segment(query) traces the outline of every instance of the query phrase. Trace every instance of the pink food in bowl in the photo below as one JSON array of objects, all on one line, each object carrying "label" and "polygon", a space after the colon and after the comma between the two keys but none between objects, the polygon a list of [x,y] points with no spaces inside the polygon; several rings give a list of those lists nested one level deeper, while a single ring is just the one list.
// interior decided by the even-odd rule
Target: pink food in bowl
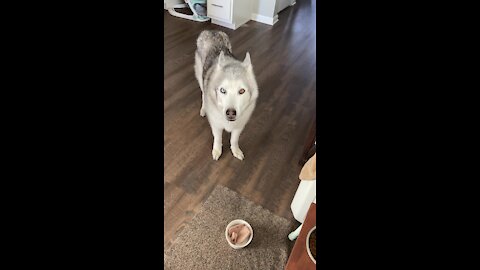
[{"label": "pink food in bowl", "polygon": [[233,221],[228,224],[226,229],[225,234],[227,241],[232,248],[237,249],[242,248],[246,246],[252,241],[253,237],[253,230],[251,226],[247,222],[243,220],[238,219]]}]

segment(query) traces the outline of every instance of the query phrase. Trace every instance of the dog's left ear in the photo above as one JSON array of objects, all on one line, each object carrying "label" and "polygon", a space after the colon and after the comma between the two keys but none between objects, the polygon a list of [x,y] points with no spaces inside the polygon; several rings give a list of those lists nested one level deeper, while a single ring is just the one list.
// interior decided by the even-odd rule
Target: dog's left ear
[{"label": "dog's left ear", "polygon": [[243,62],[243,65],[248,68],[251,68],[252,67],[251,60],[249,52],[247,52],[245,58]]},{"label": "dog's left ear", "polygon": [[225,60],[225,56],[224,51],[221,51],[218,57],[217,65],[218,67],[222,67],[224,64]]}]

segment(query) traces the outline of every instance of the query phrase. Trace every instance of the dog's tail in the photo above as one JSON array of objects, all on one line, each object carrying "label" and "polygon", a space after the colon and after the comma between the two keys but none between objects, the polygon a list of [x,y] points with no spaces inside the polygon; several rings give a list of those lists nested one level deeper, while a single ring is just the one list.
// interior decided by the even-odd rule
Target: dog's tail
[{"label": "dog's tail", "polygon": [[200,33],[200,34],[197,39],[197,50],[199,53],[202,60],[206,58],[206,53],[209,51],[212,46],[222,46],[222,45],[228,48],[230,52],[232,51],[230,42],[227,34],[221,31],[213,30],[205,30]]}]

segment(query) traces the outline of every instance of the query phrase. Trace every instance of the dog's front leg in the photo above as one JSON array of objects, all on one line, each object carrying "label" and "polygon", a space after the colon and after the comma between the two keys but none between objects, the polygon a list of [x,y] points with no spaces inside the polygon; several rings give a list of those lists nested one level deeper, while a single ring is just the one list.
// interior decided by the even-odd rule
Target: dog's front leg
[{"label": "dog's front leg", "polygon": [[211,126],[214,139],[212,152],[212,156],[214,160],[218,160],[222,153],[222,136],[223,130],[224,129],[212,126]]},{"label": "dog's front leg", "polygon": [[242,130],[243,129],[233,129],[231,133],[230,144],[231,150],[233,155],[240,160],[242,160],[244,159],[244,155],[242,151],[239,147],[238,143],[240,134],[241,134]]}]

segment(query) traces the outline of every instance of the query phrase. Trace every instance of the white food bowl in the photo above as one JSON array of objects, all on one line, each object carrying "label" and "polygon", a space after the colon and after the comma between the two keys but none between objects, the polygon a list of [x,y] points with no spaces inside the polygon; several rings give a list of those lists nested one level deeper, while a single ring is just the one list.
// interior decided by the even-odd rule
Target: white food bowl
[{"label": "white food bowl", "polygon": [[316,264],[316,261],[311,253],[309,243],[311,241],[309,241],[311,233],[316,229],[316,226],[314,226],[308,233],[306,239],[306,246],[307,252],[311,260]]},{"label": "white food bowl", "polygon": [[[252,241],[253,237],[253,230],[249,223],[244,220],[238,219],[231,221],[227,226],[225,232],[225,236],[228,243],[232,248],[236,249],[240,249],[245,247]],[[246,241],[242,244],[239,245],[231,243],[228,233],[229,228],[235,225],[239,225],[237,224],[245,224],[251,232],[249,237],[247,241]]]}]

